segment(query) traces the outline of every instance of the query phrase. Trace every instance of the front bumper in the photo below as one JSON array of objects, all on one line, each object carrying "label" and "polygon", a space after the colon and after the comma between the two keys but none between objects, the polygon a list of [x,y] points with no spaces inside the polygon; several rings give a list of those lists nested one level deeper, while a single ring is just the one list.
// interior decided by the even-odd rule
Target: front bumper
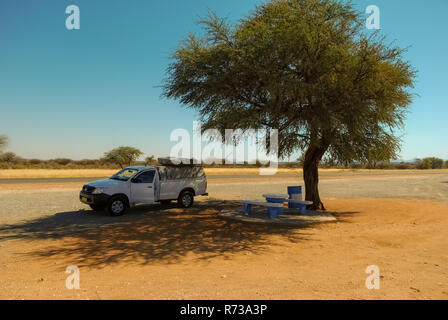
[{"label": "front bumper", "polygon": [[80,201],[85,204],[92,205],[106,205],[108,202],[110,198],[110,196],[105,194],[88,194],[81,192],[80,193]]}]

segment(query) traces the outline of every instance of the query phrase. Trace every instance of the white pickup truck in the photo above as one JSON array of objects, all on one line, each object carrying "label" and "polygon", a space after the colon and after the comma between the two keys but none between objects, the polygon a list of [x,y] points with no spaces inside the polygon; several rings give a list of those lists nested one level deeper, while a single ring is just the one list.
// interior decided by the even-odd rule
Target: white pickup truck
[{"label": "white pickup truck", "polygon": [[171,165],[169,166],[138,166],[126,168],[107,179],[92,182],[84,185],[80,193],[80,201],[88,205],[95,211],[107,209],[110,214],[114,216],[122,215],[129,208],[139,204],[152,204],[158,202],[163,204],[167,204],[176,199],[181,207],[187,208],[193,205],[195,196],[206,196],[207,180],[203,167],[198,165]]}]

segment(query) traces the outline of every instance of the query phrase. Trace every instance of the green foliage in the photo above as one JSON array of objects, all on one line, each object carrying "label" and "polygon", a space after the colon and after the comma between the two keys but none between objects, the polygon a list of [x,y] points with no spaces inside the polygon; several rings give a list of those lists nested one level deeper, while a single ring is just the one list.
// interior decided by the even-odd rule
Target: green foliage
[{"label": "green foliage", "polygon": [[366,162],[369,168],[373,169],[377,168],[377,165],[381,163],[383,165],[385,163],[389,163],[391,159],[396,159],[397,156],[395,148],[391,148],[391,142],[393,146],[393,142],[387,140],[382,141],[382,140],[378,141],[372,148],[367,150],[367,153],[364,162]]},{"label": "green foliage", "polygon": [[143,154],[140,150],[132,147],[126,146],[122,146],[105,153],[104,155],[104,159],[105,161],[118,164],[122,169],[126,166],[131,166],[137,159],[137,158]]},{"label": "green foliage", "polygon": [[39,159],[30,159],[26,162],[28,162],[28,164],[33,165],[41,165],[43,161]]},{"label": "green foliage", "polygon": [[164,88],[164,96],[174,98],[199,111],[204,124],[203,129],[213,128],[223,129],[279,128],[279,156],[288,155],[298,149],[318,148],[317,162],[326,151],[332,158],[340,162],[382,160],[396,157],[401,139],[395,136],[395,130],[402,126],[406,110],[413,96],[407,90],[413,87],[414,70],[402,57],[403,50],[389,45],[377,33],[366,35],[363,15],[348,4],[332,0],[273,0],[257,7],[255,11],[235,25],[230,25],[212,13],[201,22],[206,33],[202,36],[190,35],[174,53]]},{"label": "green foliage", "polygon": [[299,166],[299,167],[303,168],[305,158],[305,154],[303,153],[297,158],[297,162]]},{"label": "green foliage", "polygon": [[11,152],[8,152],[0,154],[0,162],[10,163],[14,163],[15,161],[19,159],[16,155],[16,154]]},{"label": "green foliage", "polygon": [[401,163],[396,164],[395,163],[393,167],[392,165],[391,168],[396,169],[402,170],[415,169],[415,167],[413,163],[399,162]]},{"label": "green foliage", "polygon": [[322,168],[333,168],[337,166],[337,162],[332,157],[327,155],[328,156],[324,156],[321,161],[320,164]]},{"label": "green foliage", "polygon": [[[91,167],[100,166],[102,161],[100,160],[83,159],[75,162],[77,165],[84,166],[89,166]],[[73,160],[72,162],[74,162]]]},{"label": "green foliage", "polygon": [[433,157],[430,157],[422,159],[419,165],[419,169],[442,169],[444,164],[443,160],[439,158]]},{"label": "green foliage", "polygon": [[65,166],[71,163],[72,161],[71,159],[65,158],[58,158],[53,160],[51,160],[58,164],[64,166]]}]

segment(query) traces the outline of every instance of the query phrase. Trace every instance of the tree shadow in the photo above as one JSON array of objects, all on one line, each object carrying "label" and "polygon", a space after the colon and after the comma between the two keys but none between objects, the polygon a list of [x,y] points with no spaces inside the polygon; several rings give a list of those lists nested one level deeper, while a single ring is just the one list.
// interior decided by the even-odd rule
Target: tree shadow
[{"label": "tree shadow", "polygon": [[343,223],[349,223],[351,222],[351,218],[354,214],[355,215],[360,213],[357,211],[337,211],[339,212],[333,211],[327,211],[325,212],[332,215],[337,219],[333,221],[326,221],[321,223],[324,224]]},{"label": "tree shadow", "polygon": [[174,206],[143,206],[130,210],[127,215],[120,217],[110,217],[106,214],[89,211],[61,212],[54,215],[17,224],[0,226],[0,241],[16,239],[29,240],[60,240],[64,241],[26,254],[43,258],[68,258],[79,266],[101,267],[120,262],[131,262],[135,264],[147,264],[156,263],[169,264],[178,262],[181,258],[190,253],[198,254],[198,259],[206,260],[217,256],[228,257],[232,254],[243,251],[254,253],[262,253],[271,244],[270,235],[280,235],[293,242],[306,239],[306,235],[295,227],[266,224],[255,224],[221,219],[216,215],[220,210],[241,207],[239,202],[213,200],[196,203],[194,208],[181,209]]}]

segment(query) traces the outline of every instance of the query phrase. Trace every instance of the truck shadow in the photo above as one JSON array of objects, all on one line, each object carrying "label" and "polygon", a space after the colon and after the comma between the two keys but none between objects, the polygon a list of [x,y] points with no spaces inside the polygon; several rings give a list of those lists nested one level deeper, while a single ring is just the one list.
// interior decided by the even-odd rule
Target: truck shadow
[{"label": "truck shadow", "polygon": [[273,242],[269,235],[280,235],[293,243],[307,239],[304,228],[299,229],[286,226],[254,224],[220,219],[216,214],[221,210],[242,206],[239,202],[210,200],[196,203],[194,208],[184,209],[178,208],[174,205],[164,206],[142,206],[131,210],[124,217],[110,217],[106,214],[89,211],[60,212],[53,215],[17,224],[0,226],[0,241],[11,240],[60,240],[23,254],[58,261],[62,259],[69,260],[79,266],[100,267],[121,262],[129,262],[133,264],[143,264],[158,263],[169,264],[178,262],[184,256],[191,253],[195,254],[196,259],[210,259],[217,256],[227,256],[242,251],[261,253]]}]

